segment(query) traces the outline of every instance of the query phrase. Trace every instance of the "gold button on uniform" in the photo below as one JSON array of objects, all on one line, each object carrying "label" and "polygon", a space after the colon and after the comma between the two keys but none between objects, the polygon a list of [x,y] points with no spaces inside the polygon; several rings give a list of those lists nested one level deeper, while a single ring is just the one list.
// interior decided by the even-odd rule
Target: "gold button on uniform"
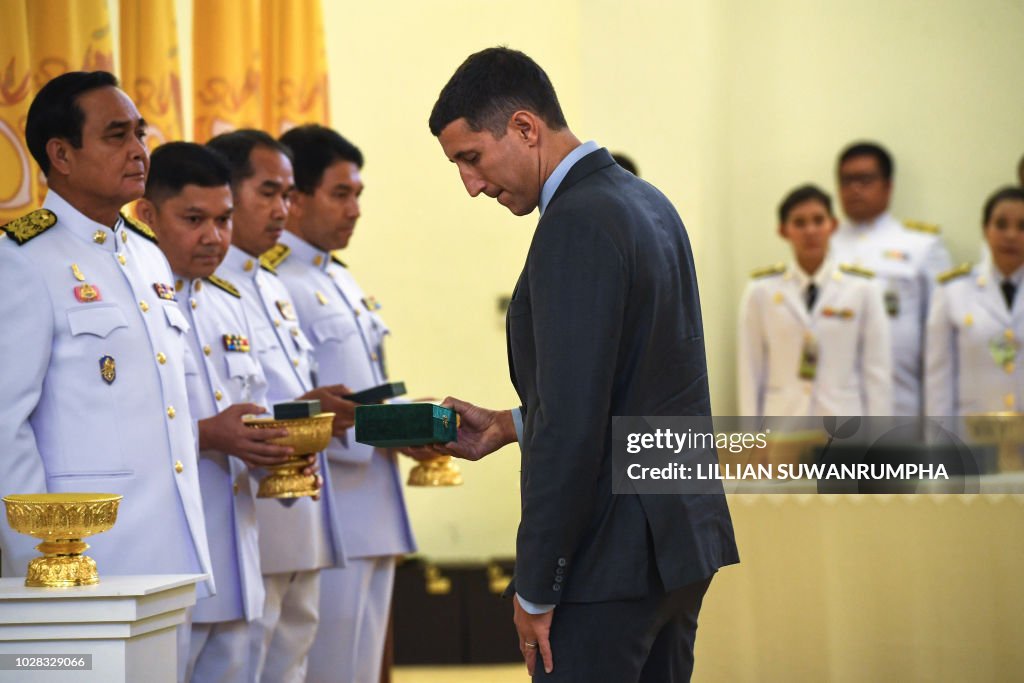
[{"label": "gold button on uniform", "polygon": [[122,266],[126,265],[126,259],[125,255],[121,254],[118,254],[117,258],[119,262]]},{"label": "gold button on uniform", "polygon": [[93,235],[93,241],[96,243],[101,244],[105,243],[106,239],[106,233],[100,230],[96,230]]},{"label": "gold button on uniform", "polygon": [[223,393],[219,390],[215,390],[215,391],[214,395],[216,400],[219,401],[223,398]]},{"label": "gold button on uniform", "polygon": [[233,490],[234,494],[238,494],[240,490],[240,486],[237,482],[233,484]]},{"label": "gold button on uniform", "polygon": [[253,262],[250,258],[250,260],[246,260],[244,264],[243,265],[243,269],[246,273],[247,272],[251,271],[253,268]]},{"label": "gold button on uniform", "polygon": [[194,311],[197,307],[197,301],[193,298],[191,299],[190,300],[190,306]]},{"label": "gold button on uniform", "polygon": [[1008,374],[1013,374],[1015,369],[1015,364],[1013,361],[1009,361],[1005,363],[1004,362],[1003,367],[1004,371]]},{"label": "gold button on uniform", "polygon": [[184,468],[183,463],[179,460],[177,460],[174,465],[174,468],[177,473],[182,473]]},{"label": "gold button on uniform", "polygon": [[278,319],[274,319],[273,322],[275,327],[280,327],[281,323],[282,322]]},{"label": "gold button on uniform", "polygon": [[1013,409],[1015,406],[1015,397],[1013,393],[1004,395],[1004,405],[1009,409]]},{"label": "gold button on uniform", "polygon": [[371,353],[371,360],[375,362],[378,361],[379,357],[378,354],[374,353]]},{"label": "gold button on uniform", "polygon": [[128,236],[127,232],[123,231],[122,231],[121,235],[123,243],[127,243]]},{"label": "gold button on uniform", "polygon": [[323,263],[323,259],[322,255],[317,254],[313,259],[313,263],[315,266],[319,266]]},{"label": "gold button on uniform", "polygon": [[158,352],[156,356],[158,363],[162,365],[166,363],[166,356],[163,352]]},{"label": "gold button on uniform", "polygon": [[295,367],[298,367],[300,362],[298,359],[293,359],[292,362]]},{"label": "gold button on uniform", "polygon": [[147,302],[143,300],[139,302],[140,308],[144,313],[149,311],[149,306]]},{"label": "gold button on uniform", "polygon": [[173,419],[175,417],[176,413],[176,412],[173,406],[169,406],[166,411],[169,419]]},{"label": "gold button on uniform", "polygon": [[294,327],[290,329],[290,334],[294,337],[298,337],[299,331],[297,327]]},{"label": "gold button on uniform", "polygon": [[203,351],[204,355],[209,356],[210,356],[211,352],[211,348],[208,344],[203,346]]},{"label": "gold button on uniform", "polygon": [[202,287],[202,282],[200,281],[196,281],[193,287],[194,291],[200,291]]}]

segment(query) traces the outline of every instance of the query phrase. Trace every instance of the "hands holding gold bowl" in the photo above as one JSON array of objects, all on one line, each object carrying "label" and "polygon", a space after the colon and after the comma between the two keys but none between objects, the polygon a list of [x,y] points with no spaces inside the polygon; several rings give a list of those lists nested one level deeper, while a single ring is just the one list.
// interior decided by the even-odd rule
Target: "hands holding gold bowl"
[{"label": "hands holding gold bowl", "polygon": [[309,456],[325,449],[330,441],[335,413],[327,412],[310,417],[278,420],[259,417],[245,417],[244,422],[247,426],[260,429],[287,429],[288,435],[269,442],[279,445],[292,447],[294,454],[281,464],[268,466],[270,473],[260,480],[257,496],[261,498],[294,498],[319,495],[320,486],[318,474],[305,474]]}]

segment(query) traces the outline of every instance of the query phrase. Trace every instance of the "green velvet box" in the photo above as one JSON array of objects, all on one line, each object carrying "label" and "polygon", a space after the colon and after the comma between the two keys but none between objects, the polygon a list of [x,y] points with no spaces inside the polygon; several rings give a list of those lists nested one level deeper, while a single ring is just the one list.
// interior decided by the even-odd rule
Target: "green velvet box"
[{"label": "green velvet box", "polygon": [[404,404],[362,405],[355,407],[355,440],[360,443],[381,447],[420,446],[431,444],[441,444],[457,440],[456,412],[452,409],[430,403],[408,403]]}]

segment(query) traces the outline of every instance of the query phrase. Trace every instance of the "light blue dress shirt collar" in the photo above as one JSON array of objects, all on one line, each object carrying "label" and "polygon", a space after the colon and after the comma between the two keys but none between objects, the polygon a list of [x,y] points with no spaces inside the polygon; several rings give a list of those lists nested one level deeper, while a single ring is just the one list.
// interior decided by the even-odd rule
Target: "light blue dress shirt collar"
[{"label": "light blue dress shirt collar", "polygon": [[587,155],[599,149],[598,145],[592,140],[581,144],[574,149],[561,161],[545,182],[542,188],[538,206],[542,216],[547,206],[571,168],[581,159]]}]

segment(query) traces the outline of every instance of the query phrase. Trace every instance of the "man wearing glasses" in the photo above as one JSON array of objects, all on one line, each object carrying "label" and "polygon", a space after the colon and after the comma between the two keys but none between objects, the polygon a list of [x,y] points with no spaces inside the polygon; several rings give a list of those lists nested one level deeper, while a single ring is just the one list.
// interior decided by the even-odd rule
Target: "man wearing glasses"
[{"label": "man wearing glasses", "polygon": [[922,342],[929,299],[938,275],[950,267],[950,257],[940,238],[938,227],[913,221],[898,221],[888,212],[892,189],[893,163],[888,151],[875,143],[861,142],[848,146],[840,155],[837,168],[840,201],[847,220],[841,224],[831,243],[838,261],[868,268],[876,273],[884,292],[885,308],[891,324],[893,351],[893,397],[894,415],[920,415],[922,411]]}]

